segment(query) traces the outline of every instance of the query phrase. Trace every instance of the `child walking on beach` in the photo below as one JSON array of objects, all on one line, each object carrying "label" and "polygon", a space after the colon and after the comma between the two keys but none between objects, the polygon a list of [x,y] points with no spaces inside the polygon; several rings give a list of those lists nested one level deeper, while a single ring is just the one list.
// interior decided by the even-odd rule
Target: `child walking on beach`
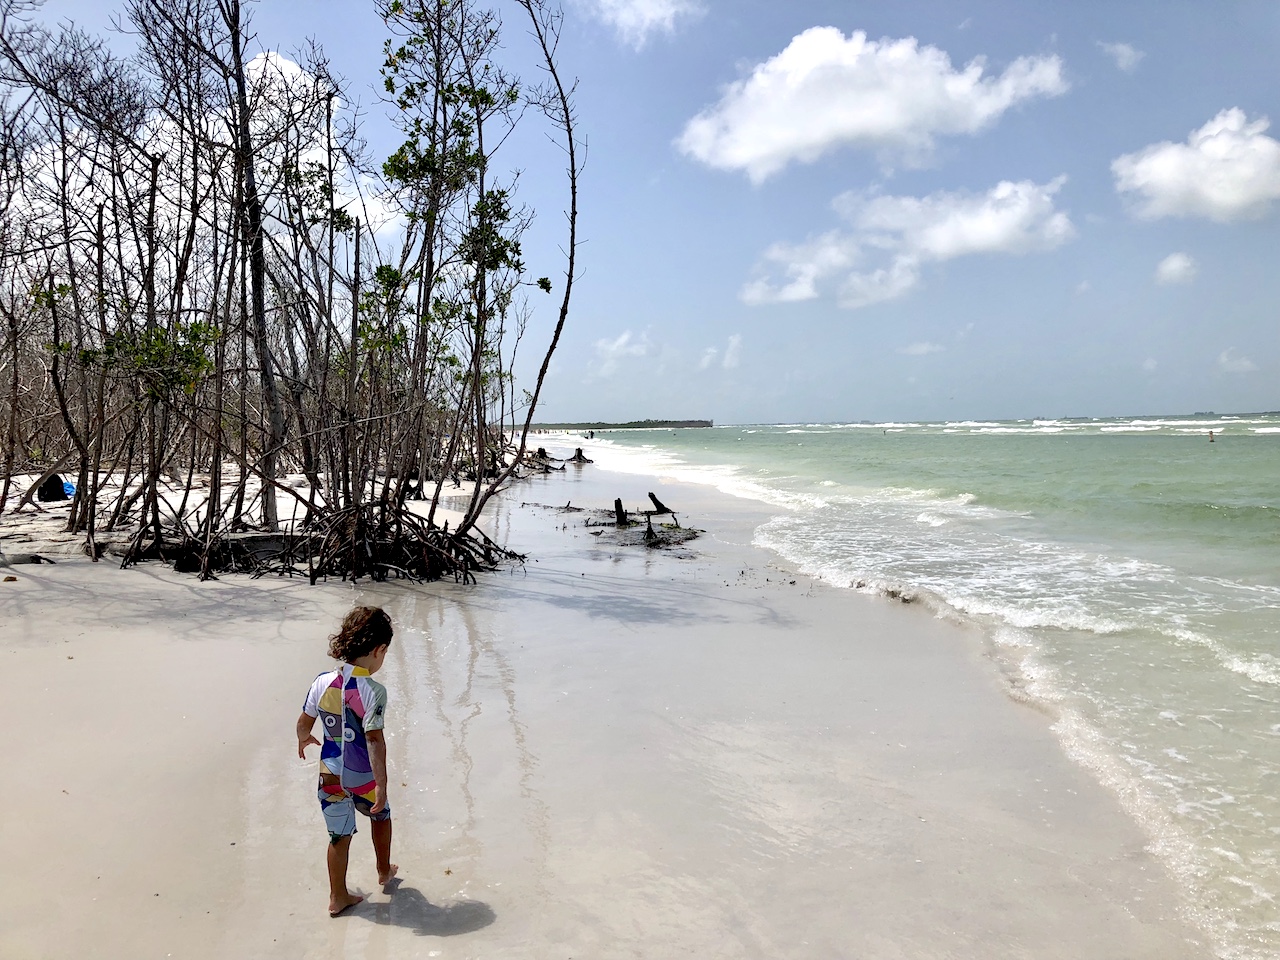
[{"label": "child walking on beach", "polygon": [[[392,835],[391,810],[387,800],[386,746],[383,732],[387,695],[385,687],[371,678],[383,665],[393,634],[391,619],[380,607],[359,606],[346,616],[337,634],[330,638],[329,654],[344,665],[317,677],[311,686],[297,722],[298,757],[304,758],[307,745],[321,745],[318,795],[329,834],[327,862],[330,885],[329,916],[335,917],[364,898],[350,893],[346,885],[350,842],[356,831],[356,810],[370,819],[379,885],[386,886],[396,874],[398,867],[389,860]],[[325,736],[322,744],[311,735],[316,717],[321,717]]]}]

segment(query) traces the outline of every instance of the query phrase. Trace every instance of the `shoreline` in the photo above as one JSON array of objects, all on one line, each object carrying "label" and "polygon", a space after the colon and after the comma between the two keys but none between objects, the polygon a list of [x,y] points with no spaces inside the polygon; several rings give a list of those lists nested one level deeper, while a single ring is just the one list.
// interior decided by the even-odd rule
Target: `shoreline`
[{"label": "shoreline", "polygon": [[[998,595],[1007,578],[988,591],[965,589],[966,577],[982,582],[981,561],[1002,564],[980,548],[967,558],[950,553],[960,564],[953,583],[921,567],[880,574],[840,566],[854,552],[894,558],[897,548],[875,529],[875,521],[823,527],[812,519],[818,509],[831,522],[824,491],[816,488],[812,472],[795,482],[766,458],[759,482],[749,464],[761,467],[761,457],[734,459],[734,444],[667,445],[659,435],[642,445],[614,446],[604,437],[603,461],[615,452],[627,469],[693,483],[775,508],[752,541],[794,568],[863,595],[918,604],[942,619],[974,629],[1007,695],[1044,715],[1061,751],[1117,802],[1147,838],[1146,846],[1177,885],[1183,915],[1223,957],[1268,958],[1274,931],[1274,850],[1265,826],[1273,795],[1264,784],[1273,771],[1263,746],[1275,732],[1265,712],[1276,679],[1268,647],[1227,642],[1208,621],[1146,627],[1139,614],[1134,627],[1107,608],[1054,621],[1052,602],[1063,599],[1050,584],[1049,601],[1023,607]],[[1141,642],[1144,627],[1169,645],[1135,643],[1127,655],[1151,666],[1150,688],[1132,685],[1132,712],[1121,721],[1105,714],[1107,706],[1129,706],[1125,698],[1097,698],[1098,687],[1124,695],[1124,636],[1112,641],[1108,634],[1131,630]],[[1198,662],[1182,646],[1203,654],[1205,674],[1219,684],[1220,697],[1185,698],[1176,678],[1155,669],[1165,656],[1193,672]],[[944,495],[931,490],[919,516],[908,508],[907,519],[934,526],[947,522],[951,501],[964,503],[954,486]],[[1233,695],[1260,706],[1233,724],[1231,704]],[[860,551],[847,551],[831,538],[839,533],[852,536]],[[1188,726],[1202,723],[1209,734],[1196,731],[1180,736],[1185,716]],[[922,555],[909,529],[906,556]],[[1030,539],[1053,544],[1053,533],[1042,530]],[[1135,568],[1154,562],[1149,554],[1120,554],[1138,557]],[[1099,672],[1097,687],[1090,682],[1090,667]],[[1236,689],[1242,678],[1257,689]],[[874,499],[868,516],[878,517]],[[1169,700],[1155,693],[1168,687]],[[1054,626],[1072,636],[1055,636]],[[1185,585],[1193,597],[1198,584]]]},{"label": "shoreline", "polygon": [[[27,823],[12,817],[0,831],[0,855],[25,864],[46,844],[60,885],[52,896],[12,870],[0,881],[0,952],[17,956],[115,956],[125,944],[137,955],[395,956],[424,936],[447,956],[825,956],[1210,957],[1179,918],[1178,893],[1115,798],[1063,755],[1043,716],[1010,700],[973,634],[918,607],[893,604],[803,578],[750,542],[762,510],[690,484],[573,467],[517,485],[494,510],[487,529],[531,554],[526,567],[486,576],[479,585],[321,585],[235,578],[204,585],[150,564],[125,572],[80,561],[21,569],[0,634],[18,715],[33,720],[32,746],[46,762],[52,802]],[[387,604],[399,627],[386,672],[399,887],[333,923],[323,919],[323,839],[310,788],[315,764],[294,759],[289,732],[307,681],[327,666],[322,638],[355,600]],[[527,505],[640,503],[649,488],[704,534],[689,545],[692,559],[601,544],[569,516]],[[367,844],[357,839],[352,852],[352,888],[372,889]]]}]

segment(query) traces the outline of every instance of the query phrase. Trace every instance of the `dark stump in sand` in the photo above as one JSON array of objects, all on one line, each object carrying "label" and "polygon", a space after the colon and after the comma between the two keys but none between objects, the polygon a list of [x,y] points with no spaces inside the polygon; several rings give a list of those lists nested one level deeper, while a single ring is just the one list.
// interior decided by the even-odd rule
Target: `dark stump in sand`
[{"label": "dark stump in sand", "polygon": [[37,490],[37,499],[42,502],[52,502],[68,500],[62,477],[55,473],[46,478]]}]

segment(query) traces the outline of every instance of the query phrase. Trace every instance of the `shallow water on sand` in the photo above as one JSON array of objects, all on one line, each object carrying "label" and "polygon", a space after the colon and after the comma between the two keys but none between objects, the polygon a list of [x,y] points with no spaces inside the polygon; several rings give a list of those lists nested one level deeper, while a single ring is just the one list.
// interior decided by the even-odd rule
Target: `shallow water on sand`
[{"label": "shallow water on sand", "polygon": [[1050,706],[1063,747],[1115,791],[1153,837],[1153,846],[1187,891],[1190,912],[1226,958],[1280,956],[1280,549],[1280,415],[1199,416],[1167,418],[738,426],[696,430],[603,432],[590,447],[602,467],[705,483],[776,506],[778,514],[756,531],[756,542],[833,585],[916,598],[942,613],[981,624],[1020,693]]}]

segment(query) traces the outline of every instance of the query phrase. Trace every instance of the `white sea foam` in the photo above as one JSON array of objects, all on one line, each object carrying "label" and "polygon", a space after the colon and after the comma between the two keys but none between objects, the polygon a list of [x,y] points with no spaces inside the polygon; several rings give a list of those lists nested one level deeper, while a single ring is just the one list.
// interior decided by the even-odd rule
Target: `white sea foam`
[{"label": "white sea foam", "polygon": [[888,422],[864,423],[832,424],[825,426],[838,427],[849,429],[885,430],[923,428],[927,427],[927,424],[916,422],[906,422],[886,421]]},{"label": "white sea foam", "polygon": [[1280,663],[1273,657],[1263,655],[1255,659],[1238,656],[1227,657],[1223,662],[1230,669],[1250,679],[1257,683],[1275,686],[1280,686]]},{"label": "white sea foam", "polygon": [[1046,435],[1066,432],[1071,428],[1063,426],[998,426],[994,427],[983,427],[971,429],[967,432],[974,434],[1005,435]]},{"label": "white sea foam", "polygon": [[948,518],[939,516],[928,512],[920,513],[916,518],[916,522],[932,527],[940,527],[950,522]]},{"label": "white sea foam", "polygon": [[1231,960],[1261,960],[1261,956],[1240,945],[1235,921],[1229,908],[1224,909],[1219,897],[1211,896],[1205,881],[1212,872],[1206,863],[1203,849],[1192,834],[1176,821],[1160,796],[1140,777],[1135,777],[1128,766],[1117,757],[1120,751],[1075,709],[1061,709],[1053,728],[1068,755],[1114,792],[1127,813],[1141,825],[1151,840],[1149,849],[1163,861],[1188,894],[1183,904],[1184,913],[1193,924],[1211,935],[1218,955]]},{"label": "white sea foam", "polygon": [[739,467],[728,465],[693,465],[674,454],[651,445],[624,445],[607,438],[588,440],[565,434],[563,439],[581,447],[600,469],[623,473],[669,478],[676,481],[709,486],[729,495],[787,509],[817,509],[826,505],[826,501],[814,493],[782,490],[776,483],[766,483],[747,477]]}]

